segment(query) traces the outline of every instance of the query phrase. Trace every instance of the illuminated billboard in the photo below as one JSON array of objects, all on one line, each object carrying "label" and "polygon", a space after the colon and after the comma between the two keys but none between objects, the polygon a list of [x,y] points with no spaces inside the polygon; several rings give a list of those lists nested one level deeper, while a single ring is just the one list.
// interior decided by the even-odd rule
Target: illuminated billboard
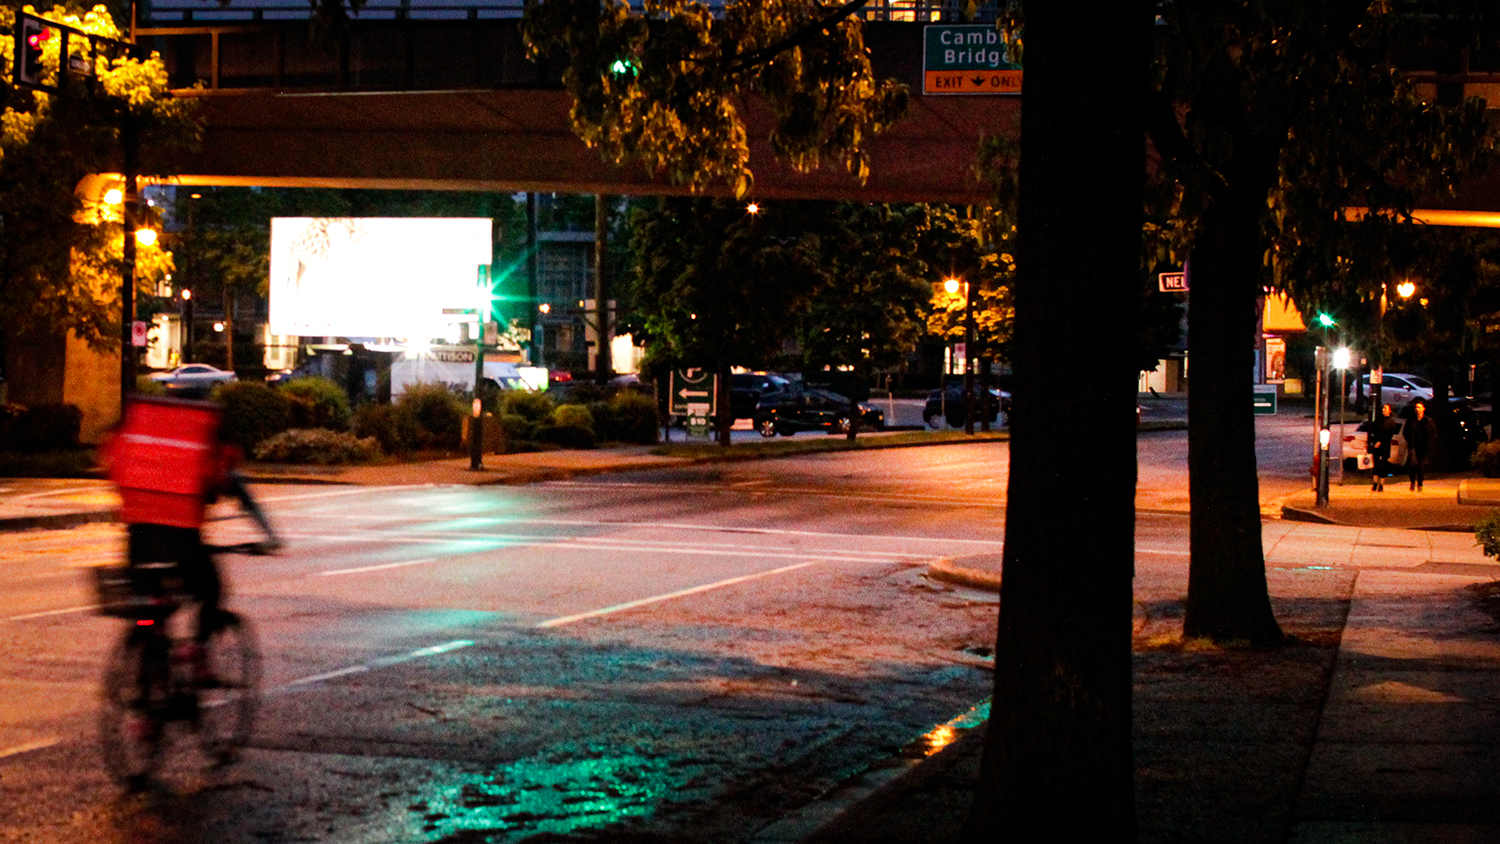
[{"label": "illuminated billboard", "polygon": [[477,267],[491,262],[492,222],[487,218],[309,218],[272,218],[269,270],[270,330],[279,335],[428,339],[451,334],[451,323],[465,319],[443,310],[478,308]]}]

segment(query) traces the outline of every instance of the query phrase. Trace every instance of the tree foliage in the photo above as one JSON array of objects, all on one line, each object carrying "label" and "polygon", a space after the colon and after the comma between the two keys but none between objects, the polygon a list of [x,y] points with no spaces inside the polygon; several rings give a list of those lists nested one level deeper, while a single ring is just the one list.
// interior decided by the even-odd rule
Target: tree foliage
[{"label": "tree foliage", "polygon": [[745,113],[747,97],[753,94],[770,107],[773,123],[770,140],[775,155],[803,171],[827,162],[840,163],[863,180],[868,172],[864,144],[904,113],[908,97],[904,84],[874,79],[862,38],[861,0],[834,7],[804,0],[732,1],[719,10],[688,0],[649,0],[638,12],[621,0],[546,0],[529,7],[522,29],[533,58],[562,52],[570,58],[563,81],[575,101],[570,116],[577,135],[613,163],[633,162],[697,191],[714,184],[730,186],[738,197],[748,192],[752,183]]},{"label": "tree foliage", "polygon": [[[93,79],[71,73],[56,92],[33,91],[15,86],[13,78],[16,5],[0,5],[0,104],[0,336],[16,338],[31,329],[68,330],[99,349],[118,345],[123,236],[119,208],[86,202],[74,192],[86,174],[121,171],[122,125],[131,120],[139,140],[142,174],[163,174],[174,151],[197,142],[199,129],[191,103],[170,96],[164,67],[158,57],[92,54]],[[119,39],[122,34],[105,7],[54,6],[41,16],[105,38]],[[157,246],[137,250],[137,283],[146,291],[171,269],[171,257]],[[56,46],[43,55],[47,82],[58,82]],[[147,210],[144,222],[159,227],[159,221]]]}]

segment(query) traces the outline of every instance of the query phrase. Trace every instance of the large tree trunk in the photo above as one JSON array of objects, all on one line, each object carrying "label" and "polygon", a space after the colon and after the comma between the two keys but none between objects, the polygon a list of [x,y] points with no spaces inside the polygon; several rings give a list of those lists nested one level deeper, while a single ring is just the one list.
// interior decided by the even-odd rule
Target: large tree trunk
[{"label": "large tree trunk", "polygon": [[1135,473],[1134,358],[1119,353],[1134,342],[1138,312],[1144,159],[1141,119],[1152,14],[1144,2],[1108,4],[1082,16],[1070,5],[1038,1],[1027,3],[1015,335],[1015,394],[994,698],[978,792],[966,831],[968,840],[1019,842],[1133,841],[1135,828],[1131,720],[1131,623]]},{"label": "large tree trunk", "polygon": [[1251,392],[1262,260],[1259,225],[1268,183],[1245,173],[1238,185],[1220,192],[1205,212],[1191,261],[1189,335],[1192,372],[1189,389],[1190,571],[1183,635],[1221,641],[1244,641],[1260,645],[1279,645],[1283,636],[1271,610],[1265,576]]}]

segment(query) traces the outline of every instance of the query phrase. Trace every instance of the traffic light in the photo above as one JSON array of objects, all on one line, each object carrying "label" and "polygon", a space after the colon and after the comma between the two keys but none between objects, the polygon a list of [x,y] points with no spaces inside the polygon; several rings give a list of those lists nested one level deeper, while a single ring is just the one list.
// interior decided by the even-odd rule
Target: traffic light
[{"label": "traffic light", "polygon": [[1335,318],[1330,314],[1325,312],[1320,312],[1317,317],[1319,324],[1325,328],[1334,326],[1336,322]]},{"label": "traffic light", "polygon": [[41,87],[44,70],[43,57],[44,49],[48,42],[58,37],[59,33],[44,20],[27,15],[22,14],[17,16],[19,25],[16,30],[15,60],[14,79],[17,84],[30,87]]}]

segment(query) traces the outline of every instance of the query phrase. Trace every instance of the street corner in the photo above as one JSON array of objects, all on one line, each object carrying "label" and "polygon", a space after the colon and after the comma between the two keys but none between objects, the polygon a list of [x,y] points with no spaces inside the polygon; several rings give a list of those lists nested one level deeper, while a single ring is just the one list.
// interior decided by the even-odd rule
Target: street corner
[{"label": "street corner", "polygon": [[928,564],[928,576],[936,580],[959,586],[996,592],[1000,590],[1003,555],[998,553],[953,557],[943,557],[935,559]]}]

